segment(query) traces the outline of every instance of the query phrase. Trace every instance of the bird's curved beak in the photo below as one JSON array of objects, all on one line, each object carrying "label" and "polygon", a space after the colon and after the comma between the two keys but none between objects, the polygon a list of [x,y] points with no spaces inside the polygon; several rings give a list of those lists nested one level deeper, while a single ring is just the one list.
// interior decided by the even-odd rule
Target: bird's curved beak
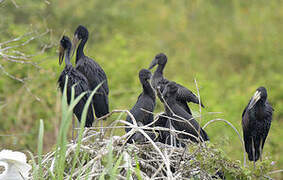
[{"label": "bird's curved beak", "polygon": [[151,69],[156,65],[157,65],[158,61],[156,58],[154,59],[153,59],[148,69],[150,70]]},{"label": "bird's curved beak", "polygon": [[250,102],[248,106],[248,109],[251,109],[253,106],[254,108],[254,106],[258,101],[261,97],[261,92],[260,91],[256,91]]},{"label": "bird's curved beak", "polygon": [[59,65],[61,65],[64,57],[65,51],[64,47],[61,45],[59,47]]},{"label": "bird's curved beak", "polygon": [[71,58],[72,58],[74,54],[78,44],[80,41],[80,39],[79,39],[77,34],[75,34],[73,38],[72,43],[73,47],[72,45],[72,52],[71,50],[72,53]]}]

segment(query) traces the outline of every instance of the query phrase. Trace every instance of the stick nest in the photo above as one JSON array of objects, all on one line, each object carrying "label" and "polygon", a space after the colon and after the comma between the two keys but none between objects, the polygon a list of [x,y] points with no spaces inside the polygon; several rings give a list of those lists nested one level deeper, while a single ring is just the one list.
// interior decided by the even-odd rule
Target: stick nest
[{"label": "stick nest", "polygon": [[[85,130],[83,136],[80,147],[80,150],[75,167],[72,172],[73,160],[78,143],[70,142],[72,143],[67,144],[67,150],[65,155],[66,161],[64,171],[64,179],[98,179],[103,175],[105,179],[109,179],[115,175],[115,179],[186,179],[190,178],[207,179],[220,178],[216,173],[228,168],[240,169],[239,164],[232,163],[228,160],[222,160],[222,154],[219,150],[209,147],[209,143],[203,144],[187,144],[187,148],[174,147],[157,142],[148,142],[140,144],[137,143],[131,144],[126,143],[125,136],[114,136],[110,138],[102,138],[101,133],[91,130]],[[56,152],[54,151],[46,154],[43,159],[42,164],[44,178],[49,178],[55,174]]]}]

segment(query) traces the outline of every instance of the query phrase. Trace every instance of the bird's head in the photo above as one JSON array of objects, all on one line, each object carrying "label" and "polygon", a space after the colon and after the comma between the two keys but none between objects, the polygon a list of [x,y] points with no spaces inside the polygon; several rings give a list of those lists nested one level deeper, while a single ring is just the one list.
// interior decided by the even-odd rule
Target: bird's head
[{"label": "bird's head", "polygon": [[139,73],[139,77],[142,82],[142,80],[146,80],[146,81],[150,79],[151,77],[151,72],[149,70],[145,69],[141,69]]},{"label": "bird's head", "polygon": [[162,94],[162,95],[165,99],[169,97],[174,96],[178,90],[177,84],[175,82],[172,82],[168,83],[165,87],[165,88]]},{"label": "bird's head", "polygon": [[267,92],[265,87],[259,87],[256,91],[252,98],[251,99],[250,104],[249,102],[248,109],[249,109],[253,108],[256,103],[259,102],[265,103],[265,102],[267,98]]},{"label": "bird's head", "polygon": [[72,39],[73,48],[72,57],[74,53],[77,47],[77,46],[82,39],[88,39],[88,35],[89,33],[86,27],[85,27],[81,25],[79,25],[76,30],[74,34],[73,41]]},{"label": "bird's head", "polygon": [[149,67],[149,69],[151,69],[158,64],[159,65],[165,65],[167,62],[167,56],[163,53],[159,53],[159,55],[158,53],[152,61]]},{"label": "bird's head", "polygon": [[71,41],[67,36],[63,36],[60,41],[59,52],[59,65],[61,65],[66,51],[71,49],[72,45]]}]

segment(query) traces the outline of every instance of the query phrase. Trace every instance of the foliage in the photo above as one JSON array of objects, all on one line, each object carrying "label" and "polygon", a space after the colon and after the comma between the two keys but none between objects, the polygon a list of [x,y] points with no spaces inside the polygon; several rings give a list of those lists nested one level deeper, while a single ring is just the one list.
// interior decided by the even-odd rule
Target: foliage
[{"label": "foliage", "polygon": [[[228,119],[237,129],[241,131],[241,114],[257,87],[264,85],[268,91],[268,97],[275,110],[271,129],[264,150],[264,157],[270,157],[275,163],[274,169],[278,169],[283,166],[283,158],[281,154],[283,132],[280,128],[283,122],[283,111],[279,108],[283,106],[282,59],[283,36],[281,32],[283,28],[283,1],[236,1],[211,1],[195,0],[191,1],[181,0],[177,1],[159,0],[150,2],[144,1],[132,1],[128,0],[118,1],[105,0],[85,1],[66,0],[56,1],[40,1],[36,0],[22,1],[14,0],[18,8],[9,0],[0,3],[0,42],[4,42],[27,33],[31,31],[40,34],[50,30],[48,34],[32,41],[24,47],[17,49],[33,56],[31,61],[41,67],[39,69],[31,65],[18,63],[11,63],[0,57],[0,64],[11,74],[18,78],[27,79],[25,84],[12,79],[1,72],[0,83],[0,135],[12,135],[10,136],[0,136],[0,146],[5,148],[26,149],[35,152],[37,147],[35,143],[40,119],[44,120],[44,152],[51,150],[56,142],[56,137],[60,136],[61,105],[60,94],[57,90],[56,81],[63,67],[58,66],[56,45],[63,33],[71,37],[78,24],[82,24],[88,27],[90,35],[85,51],[87,55],[95,59],[105,70],[109,79],[110,91],[110,103],[111,109],[130,109],[135,102],[141,89],[138,79],[138,71],[142,68],[147,68],[150,62],[157,53],[164,52],[168,55],[169,60],[165,70],[165,76],[182,84],[195,92],[194,79],[198,82],[201,97],[207,108],[202,110],[202,116],[199,120],[202,125],[214,118]],[[216,124],[210,126],[206,129],[212,142],[219,147],[223,147],[223,151],[233,160],[242,159],[242,149],[236,135],[226,125]],[[163,106],[158,101],[156,113],[162,111]],[[49,45],[44,54],[39,53],[45,45]],[[199,107],[191,105],[192,109],[196,112]],[[275,174],[275,178],[281,178],[280,174]],[[110,117],[108,123],[115,119]],[[121,135],[123,130],[115,133]],[[223,112],[217,114],[209,112]]]},{"label": "foliage", "polygon": [[[67,105],[66,96],[66,90],[64,90],[62,100],[62,123],[60,126],[60,133],[57,139],[56,149],[42,156],[40,150],[38,151],[37,162],[31,153],[33,168],[32,179],[98,179],[102,180],[107,179],[142,179],[157,178],[166,179],[171,173],[173,177],[180,179],[192,178],[195,179],[211,179],[218,172],[222,172],[227,179],[247,179],[260,178],[267,175],[271,170],[271,165],[270,160],[265,160],[259,163],[257,169],[241,167],[240,161],[231,160],[222,150],[209,142],[198,144],[186,143],[187,148],[179,148],[154,142],[138,144],[127,144],[128,138],[132,136],[130,132],[123,136],[114,136],[110,138],[105,136],[100,132],[89,129],[84,130],[84,126],[80,126],[78,138],[76,141],[68,143],[66,135],[68,130],[66,127],[72,120],[71,116],[72,110],[81,97],[72,98],[69,108]],[[40,121],[38,144],[38,149],[42,149],[42,145],[44,128],[43,121]],[[82,124],[85,123],[86,116],[82,114]],[[170,168],[167,168],[163,156],[165,156]],[[117,124],[109,126],[110,129],[115,129]],[[84,111],[86,112],[89,104],[86,104]],[[137,128],[143,131],[142,127]],[[90,95],[89,99],[93,99]]]}]

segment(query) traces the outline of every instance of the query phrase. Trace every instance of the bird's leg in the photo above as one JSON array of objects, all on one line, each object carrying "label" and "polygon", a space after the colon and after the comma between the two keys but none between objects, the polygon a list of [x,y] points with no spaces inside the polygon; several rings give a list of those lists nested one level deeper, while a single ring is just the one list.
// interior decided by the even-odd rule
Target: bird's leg
[{"label": "bird's leg", "polygon": [[254,141],[252,137],[252,150],[253,158],[254,170],[256,168],[255,161],[255,152]]},{"label": "bird's leg", "polygon": [[103,119],[101,119],[100,123],[101,121],[101,125],[100,134],[101,132],[100,137],[102,139],[104,133],[103,130],[104,132],[103,127]]},{"label": "bird's leg", "polygon": [[[262,149],[263,151],[262,147],[262,143],[263,141],[261,137],[259,149],[260,151],[260,162],[262,162]],[[263,170],[262,169],[262,164],[260,167],[261,170],[261,174]]]},{"label": "bird's leg", "polygon": [[263,140],[261,138],[260,143],[260,160],[262,163],[262,149],[263,151],[262,146]]},{"label": "bird's leg", "polygon": [[175,146],[176,141],[175,143],[173,136],[171,132],[172,124],[171,126],[171,121],[169,118],[169,126],[170,132],[169,130],[170,136],[170,142],[171,146]]}]

